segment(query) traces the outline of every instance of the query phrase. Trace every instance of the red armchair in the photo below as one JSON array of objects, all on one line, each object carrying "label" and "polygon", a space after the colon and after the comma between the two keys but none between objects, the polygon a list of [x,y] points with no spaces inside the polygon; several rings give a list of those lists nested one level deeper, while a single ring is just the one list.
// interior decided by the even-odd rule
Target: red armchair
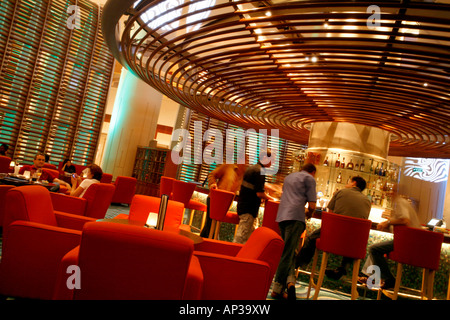
[{"label": "red armchair", "polygon": [[[108,222],[87,223],[83,230],[81,245],[66,254],[62,260],[55,291],[54,299],[83,300],[129,300],[164,300],[199,299],[201,295],[203,276],[198,260],[193,254],[193,242],[187,238],[170,232],[165,232],[141,227]],[[77,265],[81,271],[80,284],[80,289],[69,289],[66,283],[68,279],[67,268],[72,265]]]},{"label": "red armchair", "polygon": [[204,241],[195,245],[195,254],[199,259],[204,278],[204,282],[202,294],[202,299],[209,300],[265,300],[272,282],[275,273],[284,247],[284,243],[280,236],[274,231],[265,227],[260,227],[253,232],[249,239],[244,245],[204,238]]},{"label": "red armchair", "polygon": [[7,192],[11,189],[15,187],[16,186],[10,185],[0,185],[0,227],[4,226],[3,225],[4,216],[5,206],[5,201]]},{"label": "red armchair", "polygon": [[64,212],[98,219],[102,219],[104,218],[109,207],[115,190],[115,186],[109,183],[108,184],[100,183],[95,183],[88,188],[82,198],[67,195],[59,193],[51,193],[52,202],[55,211]]},{"label": "red armchair", "polygon": [[[145,223],[147,219],[150,212],[158,213],[160,205],[161,198],[138,194],[133,197],[130,207],[129,214],[120,214],[115,217],[117,219],[128,219],[133,221],[137,221]],[[171,200],[169,200],[168,203],[164,223],[164,229],[172,228],[173,231],[180,228],[190,231],[190,226],[182,224],[182,220],[184,211],[184,206],[182,203]]]},{"label": "red armchair", "polygon": [[102,183],[112,183],[113,174],[112,176],[112,174],[104,173],[103,172],[102,177],[100,181]]},{"label": "red armchair", "polygon": [[0,156],[0,173],[8,173],[10,172],[10,168],[11,158],[4,156]]},{"label": "red armchair", "polygon": [[115,187],[115,191],[111,203],[122,203],[130,205],[133,197],[136,191],[137,179],[132,177],[118,176],[114,183]]},{"label": "red armchair", "polygon": [[86,222],[95,221],[94,219],[62,213],[54,213],[49,191],[41,186],[23,186],[14,188],[8,191],[6,198],[2,254],[0,266],[0,294],[7,296],[37,299],[51,299],[56,282],[56,276],[59,264],[63,256],[70,250],[79,245],[81,237],[81,229]]}]

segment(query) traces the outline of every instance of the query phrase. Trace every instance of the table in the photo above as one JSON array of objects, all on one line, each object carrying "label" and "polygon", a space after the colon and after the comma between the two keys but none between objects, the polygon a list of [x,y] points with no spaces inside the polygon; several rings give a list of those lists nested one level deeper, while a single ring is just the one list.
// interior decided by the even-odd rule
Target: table
[{"label": "table", "polygon": [[[96,221],[99,222],[110,222],[136,226],[143,227],[145,226],[145,222],[135,220],[123,219],[117,219],[111,218],[113,219],[100,219]],[[182,229],[178,229],[178,234],[179,234],[193,240],[194,244],[197,244],[203,242],[203,238],[191,232]]]},{"label": "table", "polygon": [[55,186],[57,185],[53,183],[34,182],[27,180],[18,178],[11,176],[7,176],[5,177],[0,179],[0,184],[11,185],[17,186],[36,185],[40,185],[48,189],[50,189]]}]

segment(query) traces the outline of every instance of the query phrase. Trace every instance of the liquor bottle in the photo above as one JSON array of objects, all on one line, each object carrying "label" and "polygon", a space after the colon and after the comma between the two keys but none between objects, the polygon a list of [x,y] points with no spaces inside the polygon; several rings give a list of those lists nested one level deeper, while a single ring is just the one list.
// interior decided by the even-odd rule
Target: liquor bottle
[{"label": "liquor bottle", "polygon": [[323,166],[328,166],[328,156],[327,156],[323,164]]},{"label": "liquor bottle", "polygon": [[338,154],[338,157],[335,163],[335,167],[340,167],[340,154]]},{"label": "liquor bottle", "polygon": [[337,183],[341,183],[342,181],[342,176],[340,171],[339,173],[336,180]]},{"label": "liquor bottle", "polygon": [[345,167],[345,158],[344,156],[341,164],[341,168],[344,169]]},{"label": "liquor bottle", "polygon": [[373,165],[373,161],[375,160],[371,159],[371,163],[370,168],[369,170],[371,170],[368,172],[373,173],[374,170]]},{"label": "liquor bottle", "polygon": [[379,162],[377,162],[377,166],[376,166],[374,171],[372,173],[376,174],[377,176],[379,172]]},{"label": "liquor bottle", "polygon": [[384,173],[383,166],[385,164],[381,163],[381,167],[379,169],[378,175],[381,176],[383,176],[383,171]]},{"label": "liquor bottle", "polygon": [[347,169],[353,170],[353,167],[352,158],[349,163],[347,165]]},{"label": "liquor bottle", "polygon": [[360,167],[360,171],[363,172],[364,172],[365,168],[364,159],[363,159],[361,164]]},{"label": "liquor bottle", "polygon": [[371,189],[372,185],[370,180],[370,176],[366,186],[367,189]]},{"label": "liquor bottle", "polygon": [[358,161],[355,165],[354,169],[355,171],[359,171],[359,163]]}]

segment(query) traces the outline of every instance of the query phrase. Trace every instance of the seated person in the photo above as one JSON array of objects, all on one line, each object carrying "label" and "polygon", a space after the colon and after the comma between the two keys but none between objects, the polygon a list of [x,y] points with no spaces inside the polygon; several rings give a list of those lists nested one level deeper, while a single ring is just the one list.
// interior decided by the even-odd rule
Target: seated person
[{"label": "seated person", "polygon": [[90,185],[96,183],[100,183],[101,178],[103,173],[101,168],[98,165],[92,164],[85,169],[87,173],[87,179],[82,179],[79,175],[73,174],[71,178],[72,183],[72,187],[69,188],[71,196],[79,197],[83,197],[84,194]]},{"label": "seated person", "polygon": [[9,146],[5,143],[4,143],[0,145],[0,155],[2,156],[6,156],[6,153],[9,148]]},{"label": "seated person", "polygon": [[75,173],[76,173],[76,167],[72,164],[70,159],[65,159],[63,163],[62,170],[63,172],[72,174]]},{"label": "seated person", "polygon": [[23,174],[26,171],[30,171],[30,176],[37,172],[42,172],[38,179],[40,181],[46,181],[56,184],[56,186],[49,189],[51,191],[59,191],[60,185],[64,185],[70,188],[70,185],[54,176],[48,171],[43,168],[45,161],[45,155],[41,153],[37,153],[33,161],[33,166],[25,165],[19,170],[19,174]]}]

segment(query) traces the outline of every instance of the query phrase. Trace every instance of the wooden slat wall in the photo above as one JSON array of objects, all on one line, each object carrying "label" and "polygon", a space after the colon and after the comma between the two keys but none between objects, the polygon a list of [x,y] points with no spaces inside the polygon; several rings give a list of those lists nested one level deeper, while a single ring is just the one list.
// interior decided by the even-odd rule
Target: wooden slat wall
[{"label": "wooden slat wall", "polygon": [[[292,172],[293,160],[294,162],[293,151],[306,148],[307,147],[292,141],[280,138],[278,145],[278,170],[277,174],[266,177],[266,182],[275,183],[282,183],[285,177]],[[207,176],[217,165],[216,163],[208,164],[203,160],[201,164],[195,164],[194,159],[195,155],[200,156],[200,153],[204,151],[206,146],[212,143],[213,140],[203,141],[202,150],[195,150],[192,147],[191,156],[191,164],[182,163],[179,174],[179,179],[185,181],[192,181],[203,182]],[[194,125],[196,121],[201,121],[202,125],[202,133],[209,129],[219,129],[223,136],[223,153],[224,157],[223,162],[225,162],[226,150],[226,129],[232,129],[237,130],[241,128],[209,117],[191,109],[191,114],[188,128],[191,136],[192,141],[191,145],[194,146]],[[259,132],[259,130],[255,130],[257,134],[250,134],[251,139],[246,138],[246,155],[259,155],[262,144],[260,143],[262,136]],[[237,143],[235,143],[234,155],[236,160],[237,148]],[[255,159],[247,159],[250,163],[254,163]],[[271,130],[267,130],[267,134],[271,135]],[[267,146],[271,146],[270,139]]]},{"label": "wooden slat wall", "polygon": [[[8,155],[22,163],[31,163],[36,152],[43,152],[50,155],[50,162],[56,165],[65,158],[72,158],[75,163],[85,165],[94,161],[109,88],[114,60],[105,43],[101,30],[101,9],[96,3],[84,0],[19,0],[1,0],[0,5],[0,142],[9,144]],[[74,13],[66,13],[69,5],[78,5],[80,12],[80,27],[72,29],[67,27],[67,21]]]}]

